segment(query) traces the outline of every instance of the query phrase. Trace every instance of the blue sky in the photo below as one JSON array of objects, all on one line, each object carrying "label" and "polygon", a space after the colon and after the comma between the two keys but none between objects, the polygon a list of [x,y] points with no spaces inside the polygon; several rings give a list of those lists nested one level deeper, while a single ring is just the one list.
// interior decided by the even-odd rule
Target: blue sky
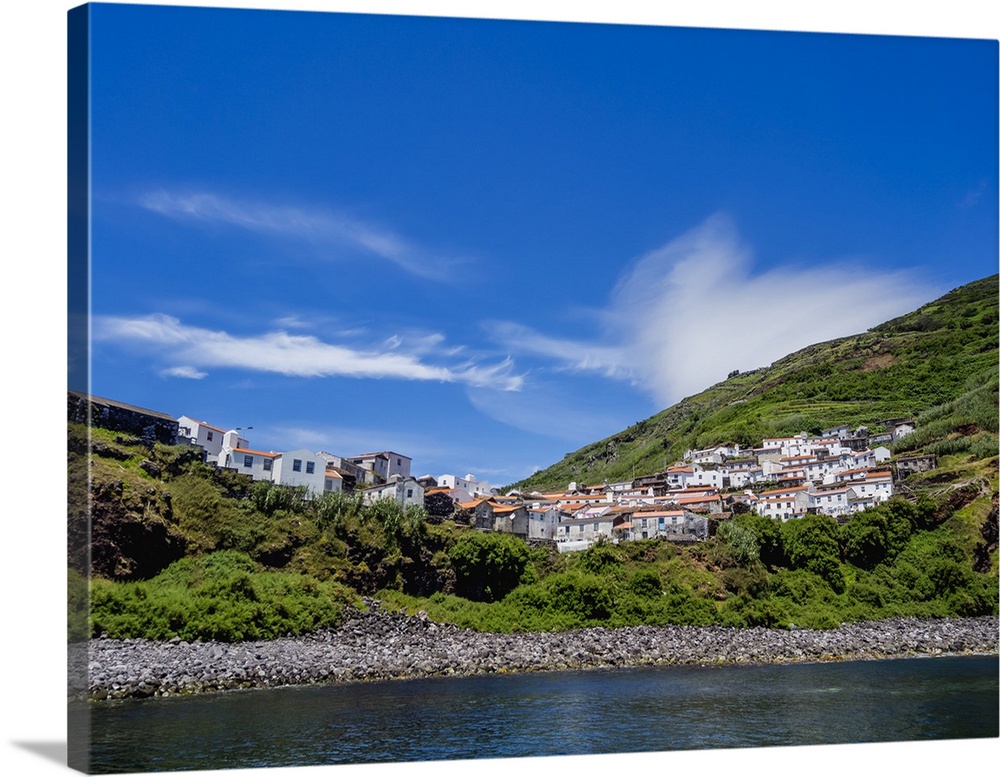
[{"label": "blue sky", "polygon": [[498,485],[513,482],[724,378],[732,369],[754,369],[810,343],[853,334],[997,270],[997,43],[981,40],[308,13],[96,4],[92,9],[92,391],[96,394],[229,428],[252,426],[251,445],[276,451],[304,447],[347,455],[388,448],[413,457],[415,474],[472,473]]},{"label": "blue sky", "polygon": [[[523,326],[536,334],[591,346],[621,346],[623,334],[601,327],[599,314],[612,309],[614,285],[641,259],[695,229],[716,213],[727,212],[742,243],[752,251],[753,263],[744,273],[757,278],[770,267],[783,267],[786,277],[795,277],[786,267],[811,258],[826,266],[852,260],[863,263],[870,270],[897,265],[937,291],[996,270],[996,246],[983,237],[996,213],[996,138],[981,140],[990,130],[977,121],[955,132],[942,143],[940,129],[924,137],[936,154],[919,148],[919,127],[914,125],[899,153],[921,151],[911,164],[884,171],[882,152],[892,139],[883,134],[866,140],[863,130],[855,140],[859,151],[839,158],[822,151],[823,143],[847,143],[841,130],[831,138],[798,136],[788,139],[782,128],[788,116],[760,117],[752,131],[729,130],[739,143],[715,143],[714,155],[725,161],[726,169],[713,166],[713,152],[694,157],[699,136],[691,129],[678,139],[679,129],[671,137],[659,126],[660,147],[641,156],[638,162],[612,180],[614,165],[595,168],[572,165],[560,156],[561,169],[575,167],[577,174],[597,183],[581,193],[568,188],[558,192],[566,203],[586,204],[592,198],[598,218],[582,219],[579,213],[542,211],[541,187],[555,183],[522,175],[501,185],[497,178],[480,183],[479,192],[520,190],[524,198],[519,217],[535,217],[546,227],[529,234],[513,227],[508,230],[487,211],[474,224],[484,237],[463,238],[456,230],[454,239],[443,230],[427,239],[416,216],[407,218],[408,207],[435,203],[442,187],[383,188],[382,198],[405,193],[412,202],[399,198],[394,207],[377,201],[374,182],[369,193],[355,180],[355,197],[338,175],[327,174],[326,191],[313,198],[292,184],[270,190],[254,186],[255,169],[250,159],[228,189],[191,166],[155,170],[155,161],[144,152],[134,155],[131,163],[150,167],[141,175],[127,176],[123,162],[113,180],[105,174],[105,200],[122,203],[116,215],[127,223],[143,213],[139,207],[125,208],[128,197],[175,187],[226,195],[243,201],[300,205],[363,217],[364,223],[388,229],[411,245],[484,261],[491,259],[486,277],[500,277],[508,263],[528,260],[536,265],[561,257],[581,264],[590,254],[591,244],[603,254],[579,273],[533,269],[533,283],[512,283],[506,275],[470,300],[457,290],[450,299],[477,305],[459,332],[446,331],[450,342],[471,347],[482,339],[476,324],[482,320],[500,320]],[[57,0],[4,3],[0,37],[6,123],[4,127],[4,184],[0,191],[6,216],[4,227],[7,275],[0,289],[5,326],[4,355],[19,377],[2,381],[2,394],[8,413],[5,428],[8,444],[1,449],[5,470],[17,480],[8,505],[12,546],[27,551],[10,554],[0,573],[4,575],[7,619],[32,638],[8,641],[9,662],[21,670],[9,674],[9,697],[18,699],[18,716],[10,717],[8,742],[0,750],[0,760],[15,774],[64,774],[65,719],[61,713],[53,714],[51,700],[63,698],[66,677],[60,667],[65,666],[65,625],[59,615],[65,608],[65,490],[61,484],[59,442],[65,438],[66,335],[66,209],[65,12],[76,3]],[[724,28],[809,30],[916,36],[932,35],[997,40],[1000,36],[997,14],[979,0],[951,0],[947,3],[919,4],[886,0],[820,0],[806,4],[789,0],[702,0],[698,3],[650,3],[646,0],[576,0],[571,4],[540,0],[410,0],[262,0],[252,5],[407,13],[440,13],[498,18],[562,19]],[[841,775],[853,767],[862,774],[874,763],[916,775],[936,775],[960,761],[996,760],[1000,739],[878,745],[824,746],[814,764],[816,775]],[[170,358],[140,360],[109,344],[103,344],[103,359],[115,359],[136,373],[105,370],[102,389],[145,395],[151,407],[161,404],[151,391],[162,392],[163,404],[189,408],[223,394],[234,403],[236,374],[228,375],[229,381],[196,395],[199,381],[164,380],[157,372],[172,365]],[[790,775],[799,767],[796,759],[775,759],[772,749],[752,750],[630,754],[602,761],[637,773],[681,769],[720,772],[733,767],[752,772],[755,768]],[[611,381],[594,372],[542,371],[541,358],[512,351],[518,373],[527,372],[533,381],[546,377],[551,387],[566,379],[576,379],[574,400],[616,391],[616,398],[597,409],[642,418],[646,405],[658,408],[661,403],[622,380]],[[979,94],[979,101],[996,100],[996,86],[977,78],[954,77],[948,88],[923,91],[924,83],[934,83],[948,68],[916,69],[908,94],[914,94],[911,110],[897,116],[903,127],[930,117],[930,128],[947,115],[930,108],[935,105],[949,111],[949,100],[968,88]],[[171,314],[189,326],[209,326],[206,321],[155,300],[142,305],[109,304],[105,294],[104,316]],[[464,762],[362,767],[365,772],[464,775],[469,769]],[[553,758],[484,762],[476,768],[486,774],[505,774],[512,765],[523,774],[551,774]],[[387,414],[399,392],[387,391],[378,410],[352,413],[342,426],[388,428]],[[514,449],[506,449],[498,467],[533,458],[519,454],[537,451],[540,463],[549,463],[542,437],[522,438]],[[169,221],[162,220],[148,242],[130,250],[130,256],[114,260],[136,268],[143,256],[171,247],[163,244]],[[306,413],[292,394],[284,399],[294,409],[281,414],[318,424],[340,416]],[[219,423],[252,424],[237,407],[220,402]],[[482,196],[455,205],[467,221],[490,203]],[[401,172],[411,173],[420,156],[407,157],[400,149],[391,161],[380,155],[373,161],[394,162]],[[740,153],[739,144],[757,143],[771,131],[768,159],[756,160],[757,148],[750,144]],[[113,209],[103,204],[98,211],[106,241],[110,238]],[[189,274],[195,259],[176,250],[167,258]],[[950,181],[920,179],[922,163],[931,164],[936,177],[951,168]],[[518,295],[536,294],[536,303],[545,289],[551,296],[529,308],[516,305]],[[622,83],[621,107],[642,81],[641,75]],[[639,187],[652,185],[653,193],[627,200],[622,186]],[[549,136],[571,148],[582,129],[575,126],[560,136]],[[793,152],[801,152],[810,146],[817,147],[796,174]],[[835,164],[845,164],[844,175],[816,177],[816,171]],[[365,166],[365,160],[340,157],[341,173]],[[217,150],[247,137],[245,133],[233,133],[223,141],[215,140]],[[347,387],[327,380],[326,402]],[[771,91],[765,82],[745,99],[767,98]],[[334,146],[328,144],[322,157],[313,151],[318,165],[334,158]],[[790,102],[786,114],[808,117],[800,102]],[[572,447],[572,442],[556,439],[554,459]],[[828,98],[821,92],[810,92],[809,103],[822,106]],[[233,114],[216,111],[211,120],[222,126]],[[206,381],[219,379],[222,370],[205,366]],[[261,314],[261,325],[243,331],[270,331],[269,318]],[[702,328],[726,309],[725,304],[713,307],[713,317],[701,320]],[[898,202],[924,206],[913,217]],[[477,423],[490,423],[489,435],[506,426],[479,418]],[[996,73],[995,61],[984,64],[984,78]],[[188,147],[204,150],[197,138],[184,137]],[[302,769],[275,769],[269,773],[299,775]],[[786,195],[780,211],[770,207],[778,195]],[[206,120],[202,116],[197,132],[208,139]],[[772,187],[773,179],[781,177],[790,191]],[[461,469],[462,462],[449,460],[441,469]],[[213,0],[213,6],[238,5],[237,0]],[[980,116],[996,116],[995,106],[986,105]],[[255,774],[256,770],[232,770],[232,777]],[[547,415],[541,401],[534,405],[543,422]],[[971,219],[979,227],[964,229],[960,219]],[[572,300],[562,295],[559,284],[573,290]],[[741,61],[732,68],[736,77],[748,63]],[[505,250],[519,240],[523,253]],[[455,397],[464,397],[463,387],[451,386]],[[456,439],[443,431],[435,438],[440,441]],[[790,62],[785,74],[802,67],[801,63]],[[223,332],[237,331],[231,325],[215,324]],[[369,392],[385,381],[366,381]],[[424,328],[436,331],[441,327],[432,319]],[[30,580],[31,596],[18,595]],[[285,138],[285,155],[297,151]],[[683,154],[677,152],[679,139],[687,139]],[[247,252],[233,252],[243,261],[254,255]],[[860,86],[874,88],[874,82],[866,76]],[[123,115],[124,127],[133,126],[133,119]],[[951,155],[969,153],[964,163]],[[171,295],[174,299],[188,296],[184,290]],[[720,123],[715,131],[716,138],[727,126]],[[598,138],[598,144],[606,152],[610,145]],[[625,154],[629,149],[618,144],[616,153]],[[243,379],[264,377],[248,371]],[[868,95],[877,104],[885,95]],[[160,4],[177,4],[180,0],[159,0]],[[421,471],[438,471],[429,462],[425,467]],[[754,354],[752,361],[774,357]],[[188,86],[189,93],[201,88],[195,83]],[[986,142],[985,152],[971,151]],[[117,387],[107,383],[116,373]],[[737,187],[742,197],[728,196]],[[588,156],[593,149],[577,145]],[[874,160],[860,164],[866,153]],[[594,414],[596,399],[586,410]],[[982,170],[973,164],[979,154]],[[588,118],[582,128],[596,125]],[[232,100],[222,100],[232,112]],[[415,386],[396,381],[395,387]],[[494,446],[500,445],[495,438],[486,438]],[[180,231],[170,239],[180,242]],[[218,235],[216,245],[227,245]],[[309,149],[297,150],[305,158]],[[151,138],[149,125],[142,129]],[[554,159],[547,173],[557,167]],[[485,445],[474,449],[490,452]],[[727,356],[728,363],[741,361]],[[483,121],[476,128],[483,134]]]}]

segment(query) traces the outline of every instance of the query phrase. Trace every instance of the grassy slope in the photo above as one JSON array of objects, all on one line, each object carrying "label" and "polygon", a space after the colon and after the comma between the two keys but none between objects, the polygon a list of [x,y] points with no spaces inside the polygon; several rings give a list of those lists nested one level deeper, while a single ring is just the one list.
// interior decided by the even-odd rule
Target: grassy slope
[{"label": "grassy slope", "polygon": [[562,489],[571,481],[590,483],[619,480],[657,471],[682,457],[686,450],[732,441],[747,445],[758,444],[763,437],[810,431],[841,424],[867,425],[874,430],[884,419],[916,415],[978,389],[997,386],[998,326],[998,277],[994,276],[963,286],[913,312],[857,335],[810,346],[760,369],[732,377],[610,437],[581,448],[555,464],[512,486],[524,490]]},{"label": "grassy slope", "polygon": [[[688,549],[650,540],[568,556],[533,550],[530,579],[501,603],[471,602],[453,595],[448,549],[468,531],[450,523],[388,530],[379,519],[349,511],[338,519],[301,501],[270,504],[233,473],[204,467],[183,447],[142,448],[104,430],[93,430],[93,532],[78,531],[84,550],[89,539],[96,576],[123,581],[95,580],[97,623],[123,634],[163,637],[182,632],[224,638],[308,630],[338,613],[330,608],[363,593],[379,595],[387,606],[428,611],[433,618],[497,631],[560,628],[588,624],[727,622],[736,625],[797,623],[824,627],[848,620],[904,614],[941,616],[984,611],[996,600],[998,459],[997,281],[995,277],[961,288],[930,305],[858,336],[812,346],[753,373],[733,377],[609,439],[584,448],[524,484],[533,488],[562,487],[571,480],[591,482],[655,471],[690,447],[731,440],[751,445],[764,436],[844,423],[873,425],[881,419],[918,413],[918,430],[896,447],[903,452],[934,452],[939,468],[907,479],[900,490],[910,498],[930,496],[937,516],[934,535],[915,539],[905,565],[865,572],[841,563],[847,591],[838,595],[804,570],[738,563],[732,543],[716,538]],[[71,571],[71,634],[87,633],[84,580]],[[933,543],[956,546],[964,560],[961,570],[940,556]],[[70,451],[82,451],[83,430],[70,427]],[[70,482],[83,481],[71,455]],[[200,572],[205,564],[218,568],[217,580]],[[926,574],[939,560],[948,574]],[[907,598],[907,592],[943,588]],[[289,601],[273,605],[273,593]],[[245,560],[217,552],[246,554]]]}]

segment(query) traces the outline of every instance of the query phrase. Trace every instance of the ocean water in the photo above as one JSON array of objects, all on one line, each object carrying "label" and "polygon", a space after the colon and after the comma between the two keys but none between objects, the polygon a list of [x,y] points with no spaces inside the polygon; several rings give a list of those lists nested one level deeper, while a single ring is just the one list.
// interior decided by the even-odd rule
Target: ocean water
[{"label": "ocean water", "polygon": [[994,657],[946,657],[748,667],[662,667],[428,679],[351,685],[250,690],[200,696],[71,705],[71,713],[83,712],[90,725],[89,772],[104,773],[490,758],[998,737],[998,658]]}]

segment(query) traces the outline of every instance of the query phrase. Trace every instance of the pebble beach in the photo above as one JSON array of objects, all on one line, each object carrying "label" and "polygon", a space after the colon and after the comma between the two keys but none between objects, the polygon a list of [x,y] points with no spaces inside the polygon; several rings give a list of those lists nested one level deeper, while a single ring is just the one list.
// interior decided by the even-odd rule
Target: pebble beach
[{"label": "pebble beach", "polygon": [[70,698],[100,700],[153,697],[306,684],[382,681],[425,677],[611,668],[628,666],[751,664],[885,659],[901,657],[998,654],[1000,624],[997,617],[934,620],[902,619],[846,624],[830,630],[665,626],[589,628],[554,633],[493,634],[472,631],[430,621],[422,614],[410,616],[373,610],[351,611],[340,626],[304,636],[238,643],[98,639],[70,645]]}]

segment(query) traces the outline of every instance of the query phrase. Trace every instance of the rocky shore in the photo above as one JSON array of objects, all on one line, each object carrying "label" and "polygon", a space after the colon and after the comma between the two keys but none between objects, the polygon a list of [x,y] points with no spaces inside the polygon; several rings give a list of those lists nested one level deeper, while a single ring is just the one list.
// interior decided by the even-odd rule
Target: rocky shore
[{"label": "rocky shore", "polygon": [[374,611],[352,612],[341,626],[310,635],[259,642],[235,643],[96,639],[70,649],[70,677],[80,683],[69,695],[97,700],[149,697],[302,684],[374,681],[407,678],[675,664],[761,664],[964,654],[994,654],[998,652],[998,619],[994,617],[936,620],[901,619],[845,625],[833,630],[784,630],[678,626],[581,629],[567,632],[502,635],[477,633],[423,618]]}]

